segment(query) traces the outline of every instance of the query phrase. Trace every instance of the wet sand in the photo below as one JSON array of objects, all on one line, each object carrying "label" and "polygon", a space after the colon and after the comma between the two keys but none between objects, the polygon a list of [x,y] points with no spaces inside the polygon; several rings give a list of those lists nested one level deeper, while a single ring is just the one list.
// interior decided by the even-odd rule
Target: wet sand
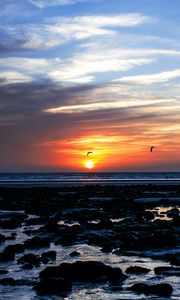
[{"label": "wet sand", "polygon": [[1,218],[0,225],[1,229],[0,242],[0,299],[11,299],[15,294],[17,299],[53,299],[54,295],[62,299],[131,299],[164,298],[179,299],[180,293],[178,283],[180,271],[179,217],[180,189],[179,184],[160,184],[148,183],[139,185],[136,181],[135,185],[97,185],[42,187],[0,187],[0,214]]}]

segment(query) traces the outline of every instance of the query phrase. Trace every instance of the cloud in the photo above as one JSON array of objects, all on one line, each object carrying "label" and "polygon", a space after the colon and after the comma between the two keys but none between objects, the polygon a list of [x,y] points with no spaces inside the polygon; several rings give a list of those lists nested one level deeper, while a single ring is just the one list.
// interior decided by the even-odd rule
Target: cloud
[{"label": "cloud", "polygon": [[10,84],[14,84],[21,83],[30,82],[32,81],[32,77],[25,75],[19,72],[13,71],[3,71],[5,72],[0,72],[0,87],[1,85]]},{"label": "cloud", "polygon": [[48,20],[41,20],[41,23],[35,25],[30,23],[26,25],[24,24],[11,26],[6,24],[5,26],[1,25],[0,29],[1,37],[0,47],[0,51],[32,50],[37,50],[46,49],[60,45],[70,42],[74,40],[81,40],[85,39],[94,38],[97,36],[110,36],[115,35],[118,28],[123,27],[133,27],[147,22],[152,19],[144,15],[131,13],[127,14],[101,15],[78,16],[70,18],[66,17],[56,18],[52,18]]},{"label": "cloud", "polygon": [[[167,50],[159,49],[131,49],[119,48],[115,49],[107,48],[98,48],[90,46],[76,53],[70,58],[59,59],[58,57],[54,58],[39,58],[17,57],[1,58],[0,60],[1,68],[13,72],[20,72],[26,76],[30,76],[33,80],[50,80],[59,84],[66,84],[71,85],[91,83],[97,79],[100,73],[106,74],[114,72],[113,76],[119,72],[124,72],[133,68],[153,63],[162,56],[180,56],[180,52],[172,49]],[[164,82],[172,78],[178,77],[179,70],[175,70],[149,75],[128,76],[115,79],[116,82],[128,82],[135,83],[143,81],[148,84],[159,81],[160,82]]]},{"label": "cloud", "polygon": [[[116,84],[106,85],[66,87],[59,86],[47,81],[40,84],[28,83],[1,86],[0,101],[0,110],[1,166],[9,166],[12,168],[13,164],[24,170],[30,165],[37,170],[38,166],[42,170],[42,166],[47,164],[58,167],[62,170],[62,160],[67,161],[64,155],[70,151],[73,158],[76,155],[81,158],[83,152],[90,146],[95,147],[97,154],[102,153],[104,154],[121,152],[123,161],[126,158],[125,151],[129,153],[132,159],[133,153],[139,153],[153,141],[157,141],[161,148],[173,143],[173,149],[178,149],[179,145],[179,135],[177,131],[179,127],[179,106],[178,99],[168,98],[167,92],[163,90],[153,91],[146,89],[146,93],[137,93],[136,87],[119,86]],[[58,108],[63,111],[55,113],[46,112],[50,108]]]},{"label": "cloud", "polygon": [[5,69],[9,69],[12,71],[16,71],[20,72],[25,75],[31,76],[35,80],[49,79],[60,84],[67,84],[71,85],[89,83],[95,81],[95,75],[98,75],[98,73],[108,73],[114,71],[116,72],[121,71],[126,71],[134,67],[139,66],[151,63],[155,60],[151,58],[137,58],[135,57],[123,58],[120,52],[107,51],[103,55],[100,51],[100,53],[88,53],[76,54],[72,59],[66,59],[62,60],[58,58],[49,59],[41,58],[36,59],[30,58],[26,58],[12,57],[0,59],[1,67]]},{"label": "cloud", "polygon": [[136,100],[126,101],[128,100],[122,101],[124,100],[107,102],[104,103],[100,102],[89,104],[74,105],[62,106],[54,108],[45,109],[44,112],[56,114],[59,113],[70,113],[68,114],[77,113],[81,113],[96,110],[105,110],[103,109],[110,110],[124,108],[129,107],[133,107],[154,105],[162,103],[168,103],[168,102],[172,103],[173,99],[157,99],[159,100],[152,99],[144,101],[145,100],[138,100],[134,99]]},{"label": "cloud", "polygon": [[49,7],[53,6],[66,5],[73,4],[75,3],[85,1],[83,0],[49,0],[51,1],[47,0],[26,0],[29,2],[36,6],[36,7],[41,8]]},{"label": "cloud", "polygon": [[171,71],[163,72],[152,74],[129,76],[124,77],[114,80],[114,82],[126,83],[131,84],[138,84],[142,85],[144,84],[148,85],[150,84],[167,82],[170,80],[180,77],[180,69],[178,69]]}]

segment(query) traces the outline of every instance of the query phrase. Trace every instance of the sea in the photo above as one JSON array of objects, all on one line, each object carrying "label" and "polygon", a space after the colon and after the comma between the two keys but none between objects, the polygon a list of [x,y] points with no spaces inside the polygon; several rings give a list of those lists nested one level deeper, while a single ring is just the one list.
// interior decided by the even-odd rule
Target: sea
[{"label": "sea", "polygon": [[64,186],[71,185],[69,186],[88,185],[114,185],[144,184],[154,183],[157,184],[180,184],[180,172],[77,172],[55,173],[40,173],[0,173],[0,186]]}]

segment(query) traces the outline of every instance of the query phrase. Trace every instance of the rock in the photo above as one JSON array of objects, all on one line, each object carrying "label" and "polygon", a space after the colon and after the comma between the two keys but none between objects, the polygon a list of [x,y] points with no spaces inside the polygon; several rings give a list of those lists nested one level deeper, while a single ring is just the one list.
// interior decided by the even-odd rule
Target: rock
[{"label": "rock", "polygon": [[8,271],[6,270],[0,269],[0,275],[3,275],[8,273]]},{"label": "rock", "polygon": [[145,267],[135,266],[131,266],[127,268],[126,271],[127,274],[144,274],[150,272],[150,269],[144,268]]},{"label": "rock", "polygon": [[90,261],[85,262],[79,261],[76,262],[71,264],[72,263],[63,263],[56,267],[48,267],[44,270],[40,272],[40,278],[43,278],[62,277],[69,280],[74,281],[85,281],[89,282],[96,280],[101,277],[104,276],[106,277],[107,281],[117,281],[124,280],[126,277],[122,272],[120,268],[113,268],[109,266],[104,265],[102,262]]},{"label": "rock", "polygon": [[12,232],[11,235],[12,236],[14,237],[18,235],[17,234],[16,232]]},{"label": "rock", "polygon": [[105,248],[106,247],[110,247],[112,241],[108,236],[103,233],[104,234],[100,233],[90,233],[85,236],[88,241],[88,244],[93,245],[99,246],[103,248],[104,250]]},{"label": "rock", "polygon": [[33,269],[34,265],[33,265],[29,263],[25,263],[25,264],[21,266],[21,269],[29,270]]},{"label": "rock", "polygon": [[2,278],[4,279],[0,279],[0,285],[16,285],[16,280],[12,278]]},{"label": "rock", "polygon": [[31,218],[27,219],[25,222],[26,226],[33,225],[42,225],[50,220],[46,217],[42,216],[41,217]]},{"label": "rock", "polygon": [[30,253],[28,254],[26,254],[18,259],[17,262],[21,264],[29,264],[33,266],[39,266],[40,262],[40,258],[34,254]]},{"label": "rock", "polygon": [[131,290],[138,293],[142,293],[146,295],[155,295],[163,297],[170,297],[173,291],[173,289],[171,285],[167,283],[163,283],[154,285],[150,285],[143,283],[137,283],[130,287]]},{"label": "rock", "polygon": [[173,265],[180,266],[180,253],[175,253],[177,254],[171,254],[170,257],[170,263]]},{"label": "rock", "polygon": [[147,220],[153,220],[154,218],[154,213],[150,211],[146,211],[144,214],[144,218]]},{"label": "rock", "polygon": [[35,280],[23,279],[17,279],[16,282],[16,286],[31,286],[37,283],[36,282]]},{"label": "rock", "polygon": [[180,210],[179,212],[178,208],[172,208],[171,210],[167,212],[167,217],[172,218],[174,218],[179,217],[180,213]]},{"label": "rock", "polygon": [[48,263],[50,261],[56,260],[56,251],[50,251],[43,253],[41,256],[41,261],[44,263]]},{"label": "rock", "polygon": [[97,225],[98,228],[101,229],[106,229],[104,228],[108,229],[113,227],[113,222],[110,220],[108,220],[104,219],[106,220],[101,220]]},{"label": "rock", "polygon": [[156,267],[154,270],[155,274],[157,275],[172,276],[180,276],[180,268],[176,267],[178,268],[174,267],[165,267],[161,266],[163,267]]},{"label": "rock", "polygon": [[16,240],[16,237],[11,235],[9,236],[8,237],[7,235],[6,240]]},{"label": "rock", "polygon": [[17,217],[13,217],[10,219],[0,221],[0,227],[6,229],[14,229],[20,227],[21,227],[22,221]]},{"label": "rock", "polygon": [[122,290],[122,286],[120,285],[110,285],[110,290],[113,292],[117,292]]},{"label": "rock", "polygon": [[4,262],[8,261],[16,259],[15,258],[15,253],[8,250],[4,250],[4,251],[0,253],[0,262]]},{"label": "rock", "polygon": [[113,251],[113,245],[105,244],[107,245],[104,245],[101,249],[101,251],[105,253],[109,253]]},{"label": "rock", "polygon": [[0,234],[0,243],[3,243],[6,239],[6,237],[2,234]]},{"label": "rock", "polygon": [[27,240],[24,242],[25,248],[30,249],[41,248],[45,248],[50,246],[50,239],[48,238],[41,238],[36,236],[32,238]]},{"label": "rock", "polygon": [[70,293],[72,289],[72,285],[69,281],[64,279],[65,278],[46,278],[37,283],[34,288],[39,294],[44,295],[50,295],[52,294],[62,296],[66,296]]},{"label": "rock", "polygon": [[77,251],[74,251],[69,254],[71,257],[76,257],[80,255],[81,254]]},{"label": "rock", "polygon": [[9,245],[5,247],[5,251],[7,251],[15,253],[20,253],[24,251],[25,249],[24,245],[22,244],[15,244],[13,245]]}]

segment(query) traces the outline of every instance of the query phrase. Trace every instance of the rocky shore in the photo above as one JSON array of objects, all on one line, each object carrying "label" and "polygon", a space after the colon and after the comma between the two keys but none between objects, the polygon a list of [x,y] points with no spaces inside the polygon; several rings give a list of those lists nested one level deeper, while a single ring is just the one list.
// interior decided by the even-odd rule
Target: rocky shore
[{"label": "rocky shore", "polygon": [[0,298],[11,299],[13,293],[19,294],[19,300],[26,294],[26,299],[53,299],[53,294],[62,298],[57,299],[132,299],[163,298],[180,299],[180,292],[178,285],[178,278],[180,274],[179,234],[180,214],[179,208],[180,198],[180,186],[140,185],[142,186],[94,186],[50,188],[0,188],[0,226],[1,230],[0,239]]}]

